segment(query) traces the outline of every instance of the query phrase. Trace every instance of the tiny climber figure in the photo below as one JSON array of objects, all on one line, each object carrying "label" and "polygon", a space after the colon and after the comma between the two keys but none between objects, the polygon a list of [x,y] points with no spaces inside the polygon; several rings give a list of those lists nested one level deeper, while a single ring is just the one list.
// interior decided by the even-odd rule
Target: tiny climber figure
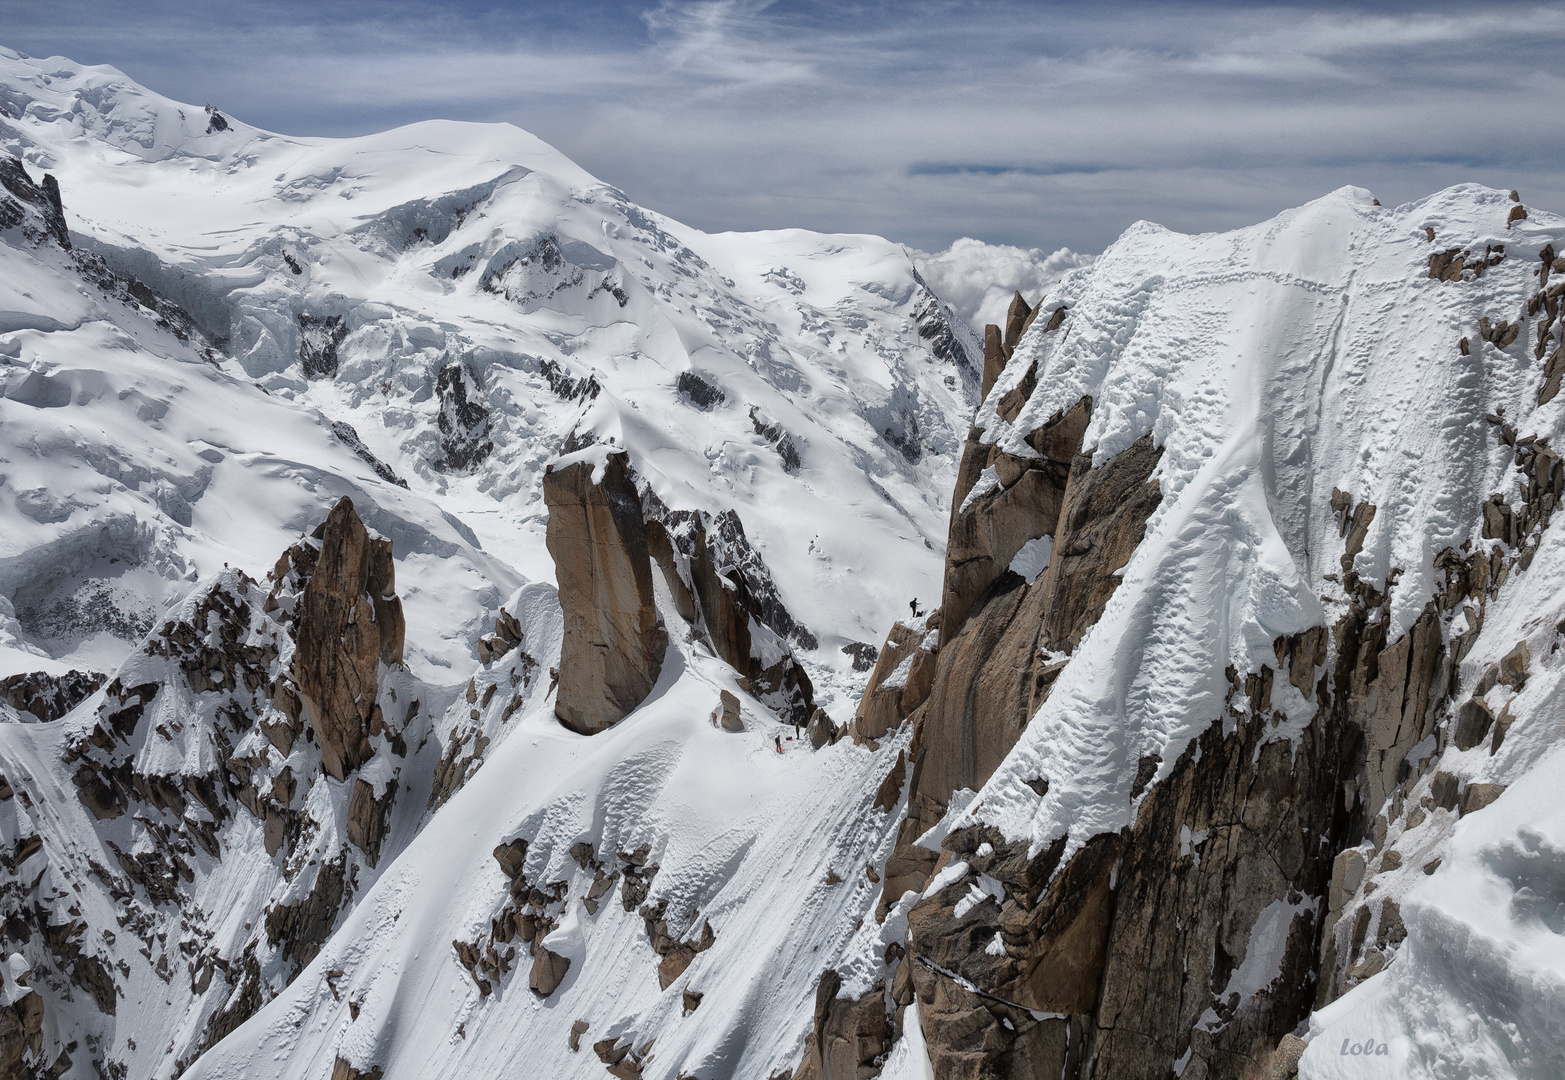
[{"label": "tiny climber figure", "polygon": [[922,614],[919,609],[917,599],[915,596],[910,602],[910,609],[913,618],[917,618]]},{"label": "tiny climber figure", "polygon": [[780,754],[783,752],[781,734],[777,735],[775,740],[776,752]]}]

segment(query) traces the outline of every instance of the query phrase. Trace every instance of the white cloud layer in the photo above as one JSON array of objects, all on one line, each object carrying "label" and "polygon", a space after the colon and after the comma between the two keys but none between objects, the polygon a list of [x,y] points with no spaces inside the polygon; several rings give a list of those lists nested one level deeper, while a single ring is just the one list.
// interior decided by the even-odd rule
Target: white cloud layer
[{"label": "white cloud layer", "polygon": [[0,40],[25,51],[114,64],[157,90],[191,101],[214,101],[251,122],[294,133],[356,133],[432,116],[511,121],[540,135],[637,200],[704,229],[787,227],[876,232],[930,251],[964,236],[1026,248],[1100,250],[1136,218],[1192,232],[1248,224],[1349,182],[1395,204],[1466,179],[1519,190],[1529,203],[1565,210],[1565,4],[1384,3],[1371,14],[1355,6],[913,0],[907,4],[733,1],[551,4],[397,3],[212,0],[198,8],[165,0],[129,5],[59,0],[50,5],[7,4]]},{"label": "white cloud layer", "polygon": [[1011,245],[994,245],[964,236],[940,253],[913,252],[916,267],[935,293],[948,302],[982,339],[985,324],[1004,325],[1006,312],[1015,292],[1021,292],[1027,303],[1035,307],[1067,270],[1090,264],[1093,257],[1063,247],[1049,254],[1038,248],[1026,249]]}]

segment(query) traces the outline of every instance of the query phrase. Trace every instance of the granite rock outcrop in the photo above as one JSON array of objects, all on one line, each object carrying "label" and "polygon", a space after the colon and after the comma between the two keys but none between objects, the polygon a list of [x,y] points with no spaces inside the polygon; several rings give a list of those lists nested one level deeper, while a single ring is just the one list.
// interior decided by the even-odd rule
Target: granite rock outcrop
[{"label": "granite rock outcrop", "polygon": [[554,560],[565,625],[555,714],[565,726],[582,734],[594,734],[616,724],[647,697],[660,674],[668,639],[656,608],[646,526],[626,455],[594,447],[551,464],[543,479],[544,500],[549,510],[547,546]]},{"label": "granite rock outcrop", "polygon": [[284,555],[274,576],[282,583],[289,570],[282,562],[308,563],[309,578],[300,597],[293,629],[296,643],[292,673],[308,721],[322,750],[322,768],[341,781],[370,757],[369,733],[376,706],[379,667],[401,662],[406,626],[395,590],[391,541],[370,536],[348,498],[343,496],[311,538],[319,543],[302,549],[297,545]]}]

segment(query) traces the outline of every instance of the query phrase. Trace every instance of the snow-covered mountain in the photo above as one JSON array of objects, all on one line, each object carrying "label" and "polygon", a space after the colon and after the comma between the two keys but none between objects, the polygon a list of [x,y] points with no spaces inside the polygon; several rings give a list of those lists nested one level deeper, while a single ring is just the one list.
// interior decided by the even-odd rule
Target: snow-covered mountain
[{"label": "snow-covered mountain", "polygon": [[1349,188],[1246,230],[1190,237],[1140,222],[1097,259],[963,243],[931,257],[865,235],[702,234],[641,208],[514,127],[430,123],[354,140],[291,139],[157,96],[112,70],[0,53],[0,1078],[548,1076],[695,1079],[1565,1075],[1565,854],[1557,651],[1565,605],[1565,550],[1549,523],[1565,484],[1560,457],[1565,220],[1472,185],[1393,209]]},{"label": "snow-covered mountain", "polygon": [[[706,522],[722,571],[756,600],[754,626],[807,670],[816,703],[847,717],[882,629],[912,596],[937,593],[944,522],[960,439],[977,389],[977,340],[925,286],[906,251],[877,237],[784,233],[706,236],[638,207],[529,135],[510,127],[433,123],[359,140],[291,140],[155,95],[114,71],[5,53],[0,56],[0,148],[8,157],[0,352],[4,361],[3,671],[10,687],[6,758],[17,845],[14,905],[43,932],[71,936],[64,955],[11,939],[43,1007],[40,1035],[23,1025],[11,1059],[135,1077],[175,1073],[287,984],[414,836],[441,843],[421,826],[510,735],[537,781],[495,770],[527,803],[483,813],[502,834],[590,783],[583,769],[636,781],[600,810],[624,816],[623,850],[654,841],[664,883],[706,881],[718,851],[748,897],[740,865],[770,867],[845,843],[857,853],[857,886],[798,904],[827,904],[827,917],[776,919],[778,948],[818,969],[820,945],[841,939],[885,832],[859,820],[882,762],[832,748],[840,764],[823,772],[793,762],[750,810],[738,814],[728,791],[672,786],[683,727],[707,715],[733,669],[695,654],[668,705],[673,731],[644,730],[592,766],[575,758],[605,749],[563,731],[548,700],[560,646],[540,474],[562,447],[599,443],[628,450],[641,495],[673,525]],[[391,541],[407,632],[398,663],[382,671],[376,699],[390,726],[357,774],[320,779],[322,747],[271,701],[295,644],[260,612],[291,564],[272,565],[346,495],[367,527]],[[458,919],[428,977],[448,991],[477,990],[449,943],[476,933],[450,904],[452,875],[425,875],[438,914]],[[778,992],[767,1038],[727,1053],[777,1063],[794,1053],[809,996]],[[694,754],[684,771],[741,779],[761,745],[720,740],[715,756]],[[225,682],[169,666],[169,654],[243,646]],[[152,708],[153,686],[158,714],[88,752],[101,718]],[[624,1028],[662,999],[642,987],[596,1023]],[[683,862],[658,824],[658,790],[672,818],[694,817]],[[501,656],[504,637],[485,637],[505,602],[526,644]],[[478,852],[447,846],[482,877],[495,870],[489,836]],[[737,921],[713,955],[756,945]],[[125,812],[148,801],[173,828]],[[812,811],[835,805],[841,824],[831,833]],[[643,935],[641,916],[614,903],[626,926]],[[694,899],[665,884],[682,919]],[[534,860],[567,856],[550,848],[533,835]],[[758,703],[751,723],[784,730]],[[174,891],[145,891],[164,872]]]},{"label": "snow-covered mountain", "polygon": [[[290,139],[154,95],[115,70],[0,56],[0,149],[59,179],[75,245],[184,310],[227,376],[249,383],[250,398],[277,398],[349,447],[360,447],[416,493],[428,493],[513,575],[548,580],[538,473],[565,439],[611,441],[629,450],[643,482],[671,509],[736,512],[788,610],[811,610],[802,650],[830,705],[855,685],[845,643],[873,640],[912,597],[935,593],[952,470],[976,388],[978,340],[925,286],[906,251],[879,238],[787,232],[707,236],[637,206],[530,135],[509,126],[430,122],[356,140]],[[212,537],[213,550],[183,556],[202,574],[228,562],[258,570],[302,523],[289,507],[265,507],[273,532],[216,513],[227,468],[208,469],[187,449],[170,484],[217,484],[185,527]],[[517,583],[497,570],[493,588],[437,578],[408,599],[439,631],[412,646],[417,671],[454,681],[480,633],[479,617]],[[53,317],[73,328],[89,319],[79,300]],[[39,647],[65,661],[76,653],[59,635]],[[205,422],[248,407],[193,409]]]}]

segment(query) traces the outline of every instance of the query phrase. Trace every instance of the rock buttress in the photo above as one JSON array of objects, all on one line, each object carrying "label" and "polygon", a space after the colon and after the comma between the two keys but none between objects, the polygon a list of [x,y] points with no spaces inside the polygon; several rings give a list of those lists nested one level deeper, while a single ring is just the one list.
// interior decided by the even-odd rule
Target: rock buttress
[{"label": "rock buttress", "polygon": [[315,534],[320,543],[318,559],[300,600],[293,674],[311,726],[322,749],[322,768],[341,781],[370,756],[368,734],[376,700],[379,665],[401,661],[405,626],[399,600],[395,597],[391,541],[370,537],[348,497],[342,497]]},{"label": "rock buttress", "polygon": [[835,970],[828,968],[822,972],[817,985],[813,1031],[807,1043],[804,1061],[793,1075],[793,1080],[852,1080],[877,1074],[892,1041],[892,1032],[883,1008],[884,983],[876,983],[868,994],[857,1001],[838,997],[842,979]]},{"label": "rock buttress", "polygon": [[544,477],[544,498],[549,511],[546,541],[555,565],[565,625],[556,715],[565,726],[584,735],[599,732],[620,721],[647,697],[660,674],[667,640],[655,607],[650,557],[639,497],[630,476],[625,453],[608,454],[597,478],[593,461],[578,461],[549,468]]},{"label": "rock buttress", "polygon": [[1146,523],[1161,500],[1160,487],[1150,479],[1162,453],[1147,434],[1100,467],[1094,468],[1091,454],[1078,454],[1074,460],[1056,530],[1050,564],[1043,582],[1044,597],[1041,636],[1044,647],[1053,650],[1073,651],[1086,631],[1095,624],[1119,582],[1117,572],[1126,565],[1144,536]]},{"label": "rock buttress", "polygon": [[962,628],[978,600],[1005,573],[1016,554],[1029,540],[1053,535],[1073,467],[1091,412],[1091,400],[1083,398],[1075,407],[1052,418],[1028,440],[1041,455],[1037,458],[1014,457],[984,443],[979,428],[970,432],[959,469],[949,531],[942,601],[941,646],[951,641]]},{"label": "rock buttress", "polygon": [[912,625],[900,621],[894,623],[876,659],[849,730],[856,739],[878,739],[901,725],[928,697],[936,668],[940,612],[936,610],[924,618],[911,620]]},{"label": "rock buttress", "polygon": [[[1339,716],[1321,708],[1296,741],[1268,737],[1271,720],[1253,699],[1243,714],[1235,707],[1227,726],[1215,721],[1178,759],[1170,775],[1149,789],[1123,851],[1095,1021],[1090,1076],[1163,1077],[1182,1056],[1206,1078],[1253,1076],[1278,1041],[1308,1016],[1315,996],[1314,965],[1331,865],[1326,852],[1342,844],[1354,822],[1338,793],[1354,768],[1352,734]],[[1266,693],[1266,677],[1246,680],[1253,697]],[[1248,959],[1251,968],[1267,967],[1258,980],[1247,981],[1241,969]],[[1270,954],[1255,958],[1250,951],[1271,948]]]},{"label": "rock buttress", "polygon": [[[955,790],[980,788],[1014,746],[1025,725],[1048,694],[1065,661],[1045,654],[1070,651],[1099,616],[1118,582],[1117,572],[1129,561],[1161,496],[1158,485],[1149,479],[1161,454],[1148,436],[1095,469],[1089,453],[1074,454],[1067,483],[1059,494],[1057,519],[1045,528],[1035,519],[1035,506],[1012,503],[999,514],[1027,517],[1017,548],[1033,533],[1054,537],[1054,552],[1046,572],[1031,584],[1003,566],[971,605],[964,625],[947,639],[951,615],[942,607],[942,643],[931,692],[919,716],[914,791],[907,842],[935,822]],[[1030,470],[1045,477],[1052,474],[1050,465]],[[1077,406],[1084,419],[1088,404]],[[1055,422],[1062,428],[1070,416]]]}]

